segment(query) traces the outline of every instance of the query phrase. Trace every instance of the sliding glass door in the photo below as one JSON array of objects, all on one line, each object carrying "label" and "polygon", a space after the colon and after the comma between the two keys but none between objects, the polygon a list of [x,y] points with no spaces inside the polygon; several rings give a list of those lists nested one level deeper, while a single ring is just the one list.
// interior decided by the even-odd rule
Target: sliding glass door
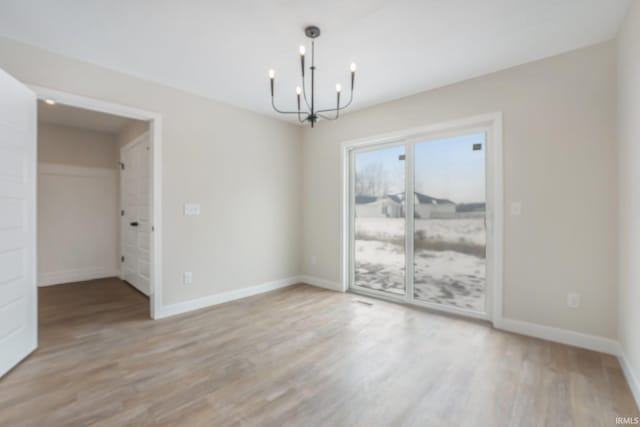
[{"label": "sliding glass door", "polygon": [[485,312],[486,233],[485,228],[485,134],[466,135],[417,143],[414,147],[414,179],[415,185],[413,234],[414,238],[414,296],[416,300],[479,312]]},{"label": "sliding glass door", "polygon": [[455,312],[482,314],[487,313],[486,304],[485,155],[486,133],[478,132],[437,139],[415,139],[392,146],[374,147],[351,151],[351,277],[350,286],[353,290]]},{"label": "sliding glass door", "polygon": [[406,258],[405,249],[406,245],[405,232],[406,227],[404,201],[405,191],[405,146],[395,146],[354,153],[352,166],[354,170],[353,189],[353,262],[352,287],[399,296],[404,296],[406,292],[406,276],[405,272]]}]

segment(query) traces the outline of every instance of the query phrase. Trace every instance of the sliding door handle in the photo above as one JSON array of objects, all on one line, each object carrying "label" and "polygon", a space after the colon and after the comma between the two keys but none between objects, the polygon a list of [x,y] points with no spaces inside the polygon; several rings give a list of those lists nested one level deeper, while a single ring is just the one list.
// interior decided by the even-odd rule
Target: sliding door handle
[{"label": "sliding door handle", "polygon": [[140,224],[137,222],[132,222],[131,221],[130,226],[136,227]]}]

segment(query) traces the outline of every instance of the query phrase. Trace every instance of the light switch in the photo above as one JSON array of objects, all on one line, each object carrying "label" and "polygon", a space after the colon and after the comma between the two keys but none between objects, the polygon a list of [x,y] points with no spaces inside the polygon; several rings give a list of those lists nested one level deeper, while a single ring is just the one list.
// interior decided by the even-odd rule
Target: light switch
[{"label": "light switch", "polygon": [[521,202],[513,202],[512,201],[510,211],[511,209],[511,215],[514,216],[520,216],[521,214]]},{"label": "light switch", "polygon": [[567,306],[571,308],[578,308],[580,305],[580,294],[576,293],[569,293],[567,296]]},{"label": "light switch", "polygon": [[184,272],[183,277],[183,283],[186,284],[192,284],[193,280],[193,277],[192,272]]},{"label": "light switch", "polygon": [[187,216],[191,216],[200,215],[200,205],[198,204],[188,203],[184,205],[184,215]]}]

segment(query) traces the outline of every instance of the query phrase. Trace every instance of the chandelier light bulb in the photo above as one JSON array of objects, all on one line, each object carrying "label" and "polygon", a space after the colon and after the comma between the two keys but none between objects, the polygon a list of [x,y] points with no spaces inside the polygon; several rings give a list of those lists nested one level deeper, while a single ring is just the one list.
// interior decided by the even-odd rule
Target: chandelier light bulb
[{"label": "chandelier light bulb", "polygon": [[270,69],[269,72],[269,77],[270,79],[274,79],[275,75],[275,71],[272,69]]},{"label": "chandelier light bulb", "polygon": [[338,93],[341,92],[342,88],[341,84],[337,83],[339,84],[336,84],[336,90]]},{"label": "chandelier light bulb", "polygon": [[356,65],[353,61],[350,65],[350,70],[352,73],[356,71]]},{"label": "chandelier light bulb", "polygon": [[306,50],[304,45],[301,45],[299,48],[300,55],[305,55]]},{"label": "chandelier light bulb", "polygon": [[301,95],[302,91],[301,87],[299,86],[297,86],[295,91],[297,92],[295,93],[299,96]]}]

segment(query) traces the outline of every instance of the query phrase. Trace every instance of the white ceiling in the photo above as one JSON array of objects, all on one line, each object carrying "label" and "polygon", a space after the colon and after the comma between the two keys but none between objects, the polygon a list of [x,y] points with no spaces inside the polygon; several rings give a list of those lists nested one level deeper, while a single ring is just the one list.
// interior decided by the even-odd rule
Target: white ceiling
[{"label": "white ceiling", "polygon": [[87,110],[59,104],[49,105],[40,100],[38,103],[38,122],[67,126],[83,129],[112,134],[117,134],[128,124],[132,121],[131,119],[104,113]]},{"label": "white ceiling", "polygon": [[298,45],[304,42],[303,29],[308,24],[319,25],[323,33],[317,43],[317,89],[320,106],[332,106],[335,101],[335,82],[348,86],[348,66],[352,60],[358,64],[354,108],[361,108],[614,38],[630,0],[314,0],[156,0],[99,1],[73,0],[0,0],[0,35],[15,39],[96,64],[189,91],[252,110],[270,114],[268,68],[276,69],[277,101],[284,108],[293,108],[295,104],[294,90],[299,78]]}]

